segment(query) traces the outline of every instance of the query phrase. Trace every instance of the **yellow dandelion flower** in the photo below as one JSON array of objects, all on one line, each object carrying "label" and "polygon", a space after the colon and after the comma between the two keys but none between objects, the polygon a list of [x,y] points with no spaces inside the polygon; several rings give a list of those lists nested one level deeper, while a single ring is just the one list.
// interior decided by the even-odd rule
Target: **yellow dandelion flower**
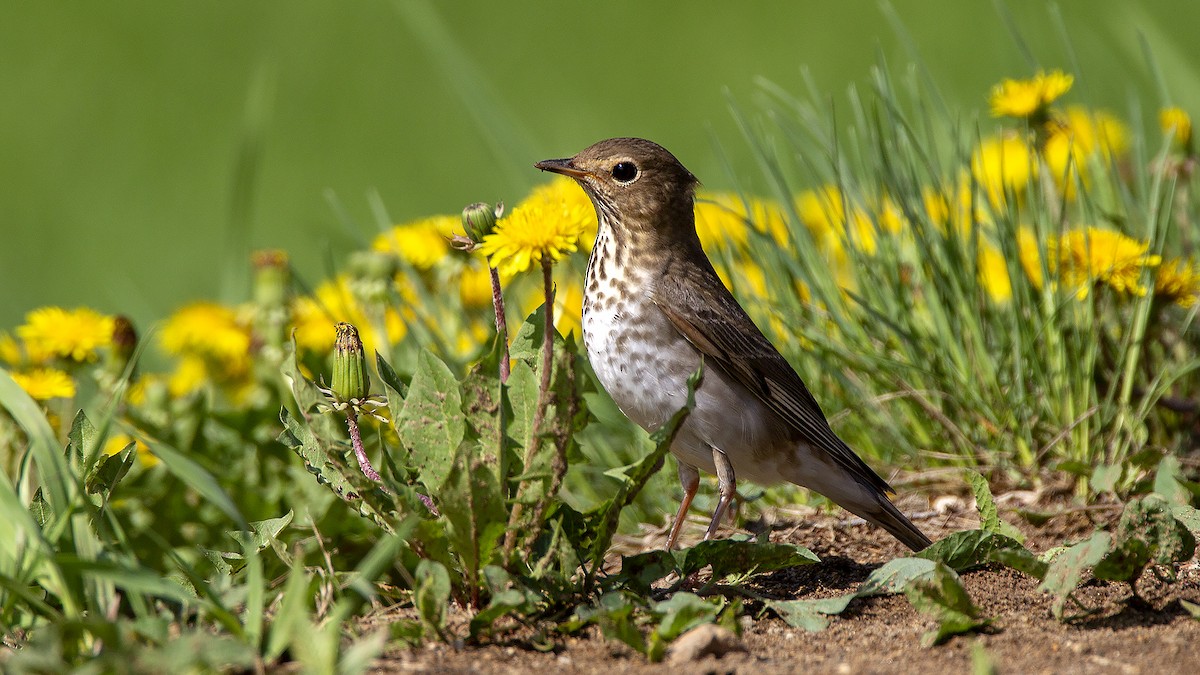
[{"label": "yellow dandelion flower", "polygon": [[39,401],[46,401],[56,398],[73,398],[76,393],[76,386],[71,377],[64,371],[54,368],[42,367],[23,372],[14,372],[10,373],[13,380],[32,398]]},{"label": "yellow dandelion flower", "polygon": [[436,216],[396,226],[376,237],[371,246],[373,250],[391,254],[406,261],[418,270],[430,270],[450,253],[449,238],[455,229],[460,227],[461,221],[459,217],[445,216]]},{"label": "yellow dandelion flower", "polygon": [[99,313],[89,308],[77,308],[69,311],[59,307],[43,307],[26,314],[26,323],[15,330],[24,343],[27,356],[37,364],[56,356],[82,362],[96,358],[97,350],[111,344],[113,331],[113,318]]},{"label": "yellow dandelion flower", "polygon": [[980,241],[977,257],[977,272],[979,281],[993,301],[998,304],[1004,304],[1012,299],[1012,286],[1006,261],[1002,253],[994,246],[989,243]]},{"label": "yellow dandelion flower", "polygon": [[1057,276],[1066,286],[1077,289],[1076,294],[1081,300],[1087,296],[1092,283],[1103,283],[1118,292],[1142,296],[1149,290],[1141,284],[1142,273],[1145,268],[1158,266],[1161,261],[1160,256],[1148,254],[1149,243],[1137,240],[1118,232],[1092,227],[1071,230],[1064,233],[1058,241],[1051,240],[1047,246],[1047,255],[1056,265]]},{"label": "yellow dandelion flower", "polygon": [[1183,308],[1189,308],[1197,304],[1200,299],[1200,266],[1192,259],[1173,259],[1164,262],[1157,268],[1155,278],[1154,294],[1156,298],[1171,302]]},{"label": "yellow dandelion flower", "polygon": [[1027,278],[1034,287],[1040,290],[1044,286],[1045,278],[1041,252],[1038,241],[1031,228],[1027,226],[1018,227],[1017,240],[1019,261]]},{"label": "yellow dandelion flower", "polygon": [[1090,159],[1097,158],[1106,163],[1111,162],[1120,157],[1128,150],[1130,134],[1128,127],[1113,115],[1104,111],[1092,111],[1079,107],[1070,107],[1056,119],[1045,142],[1043,153],[1049,171],[1066,199],[1074,199],[1076,183],[1073,176],[1078,176],[1078,182],[1087,187],[1091,182]]},{"label": "yellow dandelion flower", "polygon": [[1192,138],[1192,122],[1187,112],[1177,107],[1169,107],[1160,111],[1159,116],[1160,126],[1164,134],[1173,138],[1173,143],[1176,147],[1185,149],[1190,146]]},{"label": "yellow dandelion flower", "polygon": [[995,208],[1003,208],[1008,202],[1007,196],[1011,194],[1020,200],[1030,183],[1037,176],[1037,164],[1031,147],[1015,133],[985,138],[971,157],[971,175],[982,186],[990,204]]},{"label": "yellow dandelion flower", "polygon": [[733,205],[734,200],[726,194],[705,194],[698,196],[694,209],[696,229],[703,248],[708,251],[731,247],[740,248],[745,247],[749,239],[749,226],[741,210]]},{"label": "yellow dandelion flower", "polygon": [[976,225],[988,222],[987,217],[975,202],[968,173],[964,172],[957,182],[957,186],[926,186],[922,188],[922,198],[925,211],[931,223],[942,233],[955,232],[961,235],[970,234]]},{"label": "yellow dandelion flower", "polygon": [[502,277],[510,279],[546,258],[556,262],[569,253],[576,251],[587,221],[562,203],[556,204],[540,199],[526,201],[516,207],[499,221],[493,233],[486,237],[479,248],[497,269]]},{"label": "yellow dandelion flower", "polygon": [[557,214],[562,218],[575,224],[565,229],[572,229],[577,225],[580,232],[578,240],[588,251],[594,243],[598,227],[595,211],[589,199],[574,180],[564,176],[555,176],[551,181],[535,187],[527,197],[515,206],[519,207],[540,209],[550,214]]},{"label": "yellow dandelion flower", "polygon": [[993,87],[989,99],[992,115],[996,117],[1004,117],[1029,118],[1045,112],[1050,104],[1067,92],[1073,84],[1073,76],[1065,74],[1059,70],[1053,70],[1049,74],[1039,70],[1032,79],[1026,80],[1006,79]]},{"label": "yellow dandelion flower", "polygon": [[183,397],[200,389],[211,380],[208,364],[202,356],[188,354],[181,357],[167,381],[168,390],[173,398]]},{"label": "yellow dandelion flower", "polygon": [[176,311],[166,322],[160,333],[161,344],[166,351],[173,355],[199,354],[236,364],[247,359],[253,341],[249,326],[239,318],[235,309],[214,303],[202,301],[189,304]]},{"label": "yellow dandelion flower", "polygon": [[0,360],[10,365],[18,365],[23,359],[23,351],[19,343],[7,332],[0,331]]},{"label": "yellow dandelion flower", "polygon": [[844,244],[849,243],[871,256],[876,250],[876,228],[865,210],[854,204],[834,185],[825,185],[819,189],[802,192],[797,198],[796,206],[801,219],[819,246],[837,258],[844,256]]},{"label": "yellow dandelion flower", "polygon": [[151,452],[149,447],[140,440],[135,439],[128,434],[118,433],[109,437],[103,448],[104,454],[111,456],[119,454],[132,443],[136,444],[134,451],[139,464],[144,468],[150,468],[160,463],[159,459]]}]

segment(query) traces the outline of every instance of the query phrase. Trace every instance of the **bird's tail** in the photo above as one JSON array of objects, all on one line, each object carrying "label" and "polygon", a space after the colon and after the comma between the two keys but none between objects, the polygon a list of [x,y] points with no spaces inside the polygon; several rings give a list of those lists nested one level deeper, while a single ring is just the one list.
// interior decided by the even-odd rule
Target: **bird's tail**
[{"label": "bird's tail", "polygon": [[855,513],[868,521],[884,529],[914,551],[919,551],[931,545],[932,541],[897,508],[885,494],[877,494],[877,509],[865,509],[860,513]]}]

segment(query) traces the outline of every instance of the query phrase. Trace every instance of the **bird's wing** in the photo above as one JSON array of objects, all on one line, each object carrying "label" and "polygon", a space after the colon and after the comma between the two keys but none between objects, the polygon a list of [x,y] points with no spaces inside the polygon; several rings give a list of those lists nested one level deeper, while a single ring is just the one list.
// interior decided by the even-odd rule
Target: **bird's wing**
[{"label": "bird's wing", "polygon": [[[759,397],[777,414],[800,433],[809,444],[826,452],[837,463],[866,484],[887,493],[893,492],[889,485],[832,431],[819,405],[793,368],[757,327],[716,276],[693,268],[664,276],[654,295],[654,301],[676,328],[704,355],[706,362],[714,363]],[[679,274],[691,276],[690,283],[681,284]]]}]

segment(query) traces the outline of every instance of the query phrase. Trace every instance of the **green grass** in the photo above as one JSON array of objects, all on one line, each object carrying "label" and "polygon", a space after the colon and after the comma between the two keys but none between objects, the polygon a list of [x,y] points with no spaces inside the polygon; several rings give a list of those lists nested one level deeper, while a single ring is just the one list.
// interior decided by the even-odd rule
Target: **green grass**
[{"label": "green grass", "polygon": [[[240,261],[225,264],[224,304],[170,360],[204,367],[196,387],[179,387],[153,358],[113,364],[106,349],[92,363],[55,359],[82,393],[41,404],[0,371],[0,540],[15,543],[0,549],[0,662],[14,671],[260,669],[296,662],[307,671],[362,672],[385,647],[436,640],[480,642],[520,625],[534,626],[547,644],[592,624],[654,660],[685,629],[707,621],[735,628],[752,601],[796,626],[820,631],[856,597],[897,592],[938,623],[930,644],[987,623],[956,575],[981,564],[1004,564],[1041,580],[1064,617],[1084,575],[1132,584],[1149,564],[1168,569],[1193,555],[1197,489],[1181,458],[1192,449],[1198,374],[1196,310],[1115,289],[1095,270],[1082,300],[1074,283],[1034,284],[1022,258],[1021,227],[1030,228],[1041,278],[1056,279],[1049,243],[1081,224],[1122,233],[1165,258],[1193,253],[1196,176],[1159,169],[1179,154],[1152,124],[1167,88],[1185,89],[1195,73],[1177,65],[1170,38],[1148,46],[1152,59],[1133,88],[1113,81],[1066,9],[1033,28],[1024,6],[998,12],[1015,27],[1018,55],[1008,71],[949,77],[959,94],[938,90],[943,77],[932,64],[896,68],[942,42],[897,28],[869,78],[830,104],[828,74],[811,73],[800,95],[793,74],[763,71],[751,90],[730,92],[728,126],[712,128],[719,151],[681,150],[685,162],[702,176],[728,176],[732,204],[764,199],[778,219],[783,243],[733,213],[711,253],[738,296],[807,380],[840,434],[881,469],[943,470],[938,489],[971,491],[980,507],[981,530],[954,533],[920,556],[892,561],[852,594],[820,601],[768,601],[732,590],[755,574],[815,562],[803,547],[747,541],[712,541],[678,553],[651,551],[623,560],[620,573],[601,573],[613,537],[673,512],[678,490],[672,470],[654,471],[668,447],[670,428],[651,437],[632,426],[600,390],[575,338],[544,340],[543,315],[515,309],[541,296],[536,274],[507,285],[513,370],[500,382],[501,343],[489,330],[464,341],[474,323],[490,326],[491,307],[471,306],[456,290],[470,258],[452,251],[429,270],[406,258],[366,252],[368,236],[410,213],[448,212],[497,190],[514,203],[525,194],[525,159],[496,169],[496,157],[537,152],[524,128],[545,128],[546,157],[578,150],[604,125],[586,107],[533,115],[546,81],[500,89],[492,71],[514,65],[493,27],[477,42],[463,15],[439,16],[422,7],[392,10],[363,35],[394,38],[402,24],[426,37],[417,56],[434,68],[466,73],[451,96],[406,91],[409,108],[442,111],[457,101],[472,107],[470,124],[490,140],[475,155],[415,122],[432,144],[391,174],[367,159],[351,174],[398,184],[359,201],[354,177],[335,189],[333,216],[321,216],[313,183],[291,183],[274,148],[293,131],[295,71],[268,63],[244,96],[224,94],[240,140],[226,147],[238,168],[226,183],[218,159],[195,175],[233,196],[182,221],[231,259],[258,242],[255,219],[288,221],[287,243],[304,239],[305,225],[342,225],[349,262],[334,254],[321,274],[240,280]],[[1070,103],[1110,105],[1131,127],[1130,147],[1113,160],[1091,153],[1073,199],[1046,172],[1049,156],[1035,152],[1028,161],[1044,173],[989,202],[987,180],[967,170],[978,145],[1000,131],[1031,139],[1039,129],[986,116],[984,93],[999,76],[1021,76],[1044,58],[1070,63],[1078,78]],[[330,411],[317,383],[328,379],[330,356],[290,329],[319,284],[336,273],[346,276],[342,294],[318,307],[318,325],[352,319],[374,340],[374,393],[385,401],[389,422],[361,416],[364,448],[383,478],[373,483],[356,466],[343,412]],[[1028,487],[1073,476],[1079,501],[1115,497],[1128,502],[1120,525],[1052,556],[1028,552],[999,516],[987,484]],[[838,256],[796,196],[824,184],[836,186],[842,211],[861,209],[866,228],[850,230]],[[961,180],[973,214],[944,225],[931,214],[924,192]],[[999,270],[979,263],[982,245],[995,245],[1012,297],[998,300],[988,291]],[[276,56],[319,10],[311,7],[277,26]],[[363,633],[363,615],[390,605],[402,608],[388,630]],[[582,275],[583,252],[557,264],[560,294]],[[152,268],[148,238],[122,250],[140,271]],[[592,86],[608,63],[587,61],[572,78]],[[677,581],[711,567],[712,582],[684,593]],[[910,24],[915,15],[884,9],[871,25]],[[144,317],[164,318],[149,294],[131,293]],[[645,118],[646,128],[673,148],[666,119]],[[118,282],[86,277],[98,291],[126,297]],[[723,13],[731,35],[761,25]],[[143,332],[141,352],[179,326]],[[673,585],[669,600],[650,600],[650,583]],[[774,489],[768,502],[806,498],[793,489]],[[735,63],[722,64],[739,88],[749,80]],[[362,148],[334,136],[340,151],[363,158]],[[149,13],[145,21],[186,21],[187,15]],[[473,617],[467,627],[446,618],[456,607]],[[376,112],[396,130],[397,104]],[[284,192],[307,195],[293,207],[279,207]],[[890,231],[883,196],[903,225]],[[1046,34],[1055,36],[1052,58],[1039,53]],[[104,186],[70,193],[83,204]],[[328,72],[355,65],[350,50]],[[332,34],[363,26],[328,21]],[[373,115],[347,110],[364,130]],[[394,138],[373,148],[398,156]],[[501,27],[515,30],[520,19],[505,13]],[[1151,265],[1135,281],[1153,286]],[[1147,18],[1146,35],[1166,34]],[[92,302],[84,293],[61,304]],[[548,344],[554,366],[541,365]]]}]

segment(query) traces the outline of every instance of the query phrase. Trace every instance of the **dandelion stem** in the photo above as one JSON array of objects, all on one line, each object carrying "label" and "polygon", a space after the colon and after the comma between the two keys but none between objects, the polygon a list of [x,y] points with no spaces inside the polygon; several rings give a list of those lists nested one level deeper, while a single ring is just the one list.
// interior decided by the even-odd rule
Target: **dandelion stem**
[{"label": "dandelion stem", "polygon": [[375,470],[366,454],[357,422],[357,415],[353,408],[348,408],[346,412],[347,426],[357,461],[364,475],[369,479],[375,482],[382,482],[381,476]]},{"label": "dandelion stem", "polygon": [[511,367],[510,363],[504,302],[498,272],[495,267],[491,266],[489,260],[489,270],[492,288],[492,297],[495,314],[495,322],[498,338],[502,344],[502,352],[500,364],[499,363],[501,383],[507,382]]}]

